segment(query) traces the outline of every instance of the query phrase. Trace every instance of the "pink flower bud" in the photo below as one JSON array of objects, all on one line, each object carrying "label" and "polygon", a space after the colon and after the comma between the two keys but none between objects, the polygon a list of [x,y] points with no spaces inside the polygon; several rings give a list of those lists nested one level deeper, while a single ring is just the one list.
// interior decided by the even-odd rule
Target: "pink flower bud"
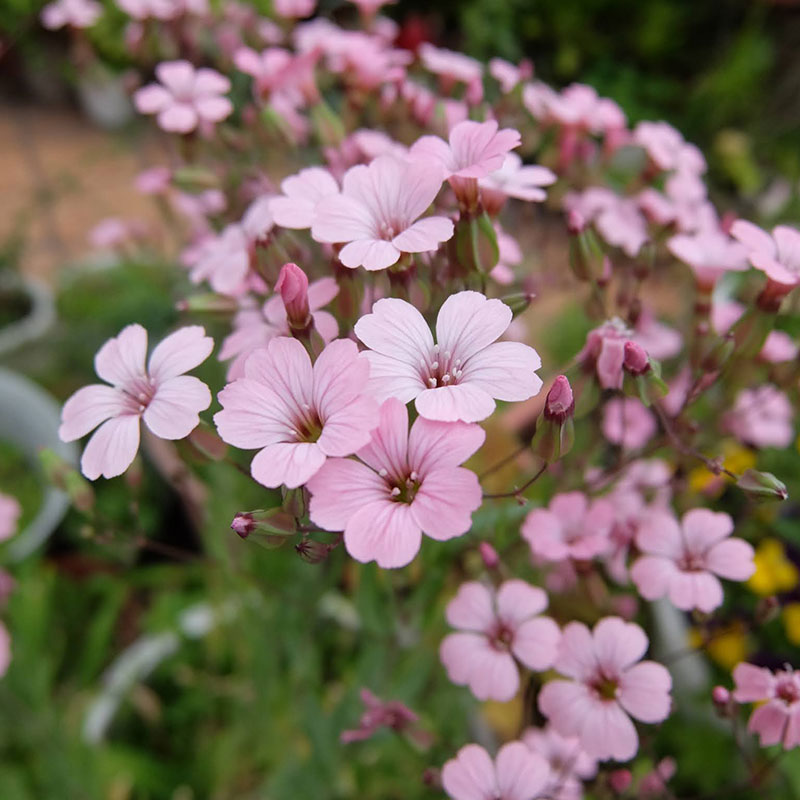
[{"label": "pink flower bud", "polygon": [[485,567],[490,570],[496,569],[500,562],[499,557],[494,547],[487,542],[481,542],[479,545],[479,551]]},{"label": "pink flower bud", "polygon": [[230,526],[232,530],[238,534],[241,538],[246,539],[256,527],[255,520],[251,514],[246,512],[237,512],[232,521]]},{"label": "pink flower bud", "polygon": [[651,368],[647,352],[640,345],[630,340],[625,342],[623,367],[630,373],[635,376],[639,376],[648,372]]},{"label": "pink flower bud", "polygon": [[282,267],[278,280],[275,285],[275,291],[280,293],[291,328],[304,328],[308,326],[310,317],[310,312],[308,300],[308,279],[304,272],[296,264],[289,262]]},{"label": "pink flower bud", "polygon": [[546,398],[544,413],[545,419],[561,424],[573,415],[575,405],[573,391],[567,378],[563,375],[559,375],[555,380]]},{"label": "pink flower bud", "polygon": [[615,793],[620,794],[624,793],[630,786],[633,779],[631,771],[626,769],[617,769],[608,774],[608,781],[611,788]]},{"label": "pink flower bud", "polygon": [[567,222],[568,232],[573,235],[576,235],[582,232],[586,227],[586,221],[583,215],[577,210],[573,209],[568,212]]}]

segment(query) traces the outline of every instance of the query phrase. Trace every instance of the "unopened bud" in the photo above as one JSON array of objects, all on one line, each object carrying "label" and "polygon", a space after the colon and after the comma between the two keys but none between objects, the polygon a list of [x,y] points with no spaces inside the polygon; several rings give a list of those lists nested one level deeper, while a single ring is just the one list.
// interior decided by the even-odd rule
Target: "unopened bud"
[{"label": "unopened bud", "polygon": [[631,771],[626,769],[616,769],[609,773],[608,778],[608,782],[610,787],[615,793],[620,794],[624,793],[631,785],[633,778]]},{"label": "unopened bud", "polygon": [[476,214],[465,214],[456,222],[454,237],[455,249],[459,264],[470,274],[486,275],[496,266],[499,260],[499,251],[496,231],[490,219],[484,212]]},{"label": "unopened bud", "polygon": [[274,288],[280,295],[286,310],[288,320],[291,329],[307,330],[311,320],[308,298],[308,279],[305,273],[295,264],[290,262],[283,265]]},{"label": "unopened bud", "polygon": [[559,375],[554,381],[547,395],[544,410],[544,416],[545,420],[551,421],[562,425],[566,420],[574,414],[575,405],[573,392],[570,384],[565,375]]},{"label": "unopened bud", "polygon": [[586,281],[598,278],[603,272],[604,255],[602,247],[597,237],[592,229],[588,227],[581,227],[577,224],[582,220],[579,215],[574,219],[570,215],[570,225],[575,221],[575,228],[570,230],[571,234],[569,241],[569,262],[574,274],[579,280]]},{"label": "unopened bud", "polygon": [[737,486],[754,499],[760,501],[776,500],[780,501],[787,500],[788,492],[786,485],[771,473],[752,469],[748,469],[737,478]]},{"label": "unopened bud", "polygon": [[651,364],[647,352],[637,343],[631,340],[627,340],[624,345],[624,356],[623,365],[624,369],[634,376],[638,376],[643,375],[651,370]]},{"label": "unopened bud", "polygon": [[251,538],[269,550],[280,546],[290,537],[296,533],[296,520],[280,508],[265,509],[246,512],[239,512],[234,516],[230,527],[243,539]]},{"label": "unopened bud", "polygon": [[204,167],[192,166],[187,166],[176,169],[173,176],[173,183],[180,189],[190,193],[194,193],[211,188],[219,188],[219,177],[212,171]]},{"label": "unopened bud", "polygon": [[312,564],[316,564],[326,560],[332,548],[328,544],[310,539],[304,539],[294,547],[299,556],[305,561]]},{"label": "unopened bud", "polygon": [[481,542],[479,545],[479,551],[483,562],[486,568],[490,570],[494,570],[499,566],[500,560],[495,548],[487,542]]},{"label": "unopened bud", "polygon": [[527,310],[537,295],[531,292],[521,292],[504,296],[500,298],[502,302],[511,308],[513,316],[515,317]]},{"label": "unopened bud", "polygon": [[567,224],[568,232],[572,235],[577,235],[586,229],[586,221],[583,215],[577,210],[573,209],[568,212],[567,219]]},{"label": "unopened bud", "polygon": [[732,710],[732,699],[730,691],[724,686],[718,685],[713,688],[711,695],[715,710],[719,716],[726,717],[730,715]]}]

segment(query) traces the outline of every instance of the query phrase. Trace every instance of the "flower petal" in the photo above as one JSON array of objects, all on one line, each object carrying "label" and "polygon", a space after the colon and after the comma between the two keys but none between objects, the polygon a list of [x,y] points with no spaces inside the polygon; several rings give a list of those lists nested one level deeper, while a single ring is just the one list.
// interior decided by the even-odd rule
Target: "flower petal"
[{"label": "flower petal", "polygon": [[145,376],[145,360],[147,348],[147,332],[141,325],[133,324],[126,327],[115,337],[107,341],[96,354],[94,361],[95,370],[99,377],[111,384],[123,388],[139,381]]},{"label": "flower petal", "polygon": [[499,299],[487,299],[482,293],[471,291],[462,291],[447,298],[440,309],[436,324],[437,341],[442,351],[449,351],[454,359],[460,358],[462,363],[499,338],[506,330],[512,319],[512,310]]},{"label": "flower petal", "polygon": [[121,415],[124,411],[126,405],[124,395],[115,388],[99,384],[93,384],[80,389],[67,400],[62,411],[62,421],[59,430],[59,437],[64,441],[71,441],[80,438],[109,418]]},{"label": "flower petal", "polygon": [[396,568],[405,566],[411,562],[419,551],[421,543],[421,531],[413,518],[407,505],[393,502],[388,499],[364,506],[351,517],[345,529],[344,542],[348,553],[363,564],[374,560],[381,568]]},{"label": "flower petal", "polygon": [[205,361],[212,352],[214,345],[213,339],[205,335],[205,329],[201,326],[186,326],[164,338],[153,350],[148,363],[148,371],[151,378],[157,382],[167,380],[190,371]]},{"label": "flower petal", "polygon": [[106,478],[116,477],[124,472],[133,461],[138,450],[140,437],[140,423],[138,415],[124,415],[109,419],[101,425],[88,442],[81,460],[81,469],[84,475],[91,480],[95,480],[101,475]]},{"label": "flower petal", "polygon": [[367,505],[387,499],[389,491],[386,484],[378,474],[368,467],[354,460],[342,458],[329,458],[325,463],[308,482],[307,486],[312,495],[309,506],[309,514],[313,523],[328,531],[343,531],[351,517],[360,509]]},{"label": "flower petal", "polygon": [[291,489],[304,485],[322,466],[326,460],[326,456],[316,443],[299,442],[301,443],[279,443],[269,445],[258,452],[251,462],[251,474],[256,481],[269,488],[275,488],[284,485]]},{"label": "flower petal", "polygon": [[477,385],[494,398],[505,401],[523,401],[538,394],[543,384],[542,380],[535,372],[541,365],[541,359],[534,349],[520,342],[497,342],[489,345],[469,358],[463,368],[463,373],[459,381]]},{"label": "flower petal", "polygon": [[199,412],[208,408],[211,403],[211,394],[206,384],[193,376],[179,375],[163,382],[158,388],[153,398],[144,412],[143,418],[149,429],[156,435],[164,439],[175,440],[185,438],[199,423]]}]

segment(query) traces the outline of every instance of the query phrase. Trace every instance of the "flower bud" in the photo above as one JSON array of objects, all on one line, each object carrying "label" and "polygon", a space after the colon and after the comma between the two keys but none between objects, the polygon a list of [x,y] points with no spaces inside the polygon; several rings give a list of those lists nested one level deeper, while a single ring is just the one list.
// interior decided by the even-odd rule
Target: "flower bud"
[{"label": "flower bud", "polygon": [[486,275],[496,266],[499,260],[499,252],[496,231],[490,219],[484,212],[475,215],[464,213],[455,226],[454,242],[458,263],[464,267],[468,274]]},{"label": "flower bud", "polygon": [[280,295],[286,311],[290,329],[306,330],[311,322],[311,318],[308,299],[308,279],[304,272],[295,264],[290,262],[283,265],[274,288]]},{"label": "flower bud", "polygon": [[604,267],[604,255],[602,247],[592,228],[584,226],[583,218],[578,213],[569,215],[568,226],[570,231],[569,248],[569,262],[573,272],[578,279],[584,281],[596,279],[602,275]]},{"label": "flower bud", "polygon": [[575,405],[573,392],[570,384],[565,375],[559,375],[554,381],[547,395],[544,410],[544,419],[562,424],[570,417],[574,414]]},{"label": "flower bud", "polygon": [[304,538],[302,541],[295,545],[295,549],[299,556],[305,561],[311,564],[315,564],[320,563],[326,560],[332,548],[328,544],[310,539]]},{"label": "flower bud", "polygon": [[640,376],[650,371],[651,367],[650,361],[647,352],[637,343],[631,340],[627,340],[624,346],[624,356],[623,365],[624,369],[634,376]]},{"label": "flower bud", "polygon": [[265,509],[246,512],[239,512],[234,516],[230,527],[243,539],[253,538],[256,542],[269,549],[279,547],[290,537],[296,533],[296,524],[294,518],[280,508]]},{"label": "flower bud", "polygon": [[712,699],[715,705],[720,706],[725,706],[730,702],[731,696],[728,689],[720,685],[713,687],[712,694]]},{"label": "flower bud", "polygon": [[494,570],[499,566],[500,560],[495,548],[487,542],[481,542],[479,545],[479,551],[485,567],[490,570]]},{"label": "flower bud", "polygon": [[782,501],[787,499],[788,493],[786,485],[773,474],[752,469],[748,469],[737,478],[737,486],[754,499],[760,501],[778,500]]},{"label": "flower bud", "polygon": [[631,771],[626,769],[616,769],[609,773],[608,778],[609,785],[613,792],[619,794],[623,794],[631,786],[633,778]]}]

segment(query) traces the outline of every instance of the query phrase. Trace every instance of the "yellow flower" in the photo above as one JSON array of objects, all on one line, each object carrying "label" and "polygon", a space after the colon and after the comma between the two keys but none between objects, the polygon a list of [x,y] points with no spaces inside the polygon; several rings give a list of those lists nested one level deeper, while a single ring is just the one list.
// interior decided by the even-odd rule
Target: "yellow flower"
[{"label": "yellow flower", "polygon": [[713,632],[710,640],[704,647],[702,634],[698,629],[694,628],[689,631],[688,640],[690,647],[706,652],[711,658],[726,669],[731,670],[739,662],[745,660],[750,650],[750,644],[744,626],[740,623],[735,623],[724,630]]},{"label": "yellow flower", "polygon": [[483,704],[483,710],[488,723],[503,740],[509,740],[515,738],[522,723],[524,708],[522,693],[518,693],[511,701],[506,702],[488,701]]},{"label": "yellow flower", "polygon": [[792,589],[797,585],[800,578],[797,568],[792,562],[787,559],[783,545],[780,541],[774,538],[765,538],[757,547],[754,559],[756,570],[747,583],[751,591],[762,596],[767,596]]},{"label": "yellow flower", "polygon": [[800,646],[800,602],[794,602],[786,605],[783,610],[783,621],[787,639],[794,645]]}]

